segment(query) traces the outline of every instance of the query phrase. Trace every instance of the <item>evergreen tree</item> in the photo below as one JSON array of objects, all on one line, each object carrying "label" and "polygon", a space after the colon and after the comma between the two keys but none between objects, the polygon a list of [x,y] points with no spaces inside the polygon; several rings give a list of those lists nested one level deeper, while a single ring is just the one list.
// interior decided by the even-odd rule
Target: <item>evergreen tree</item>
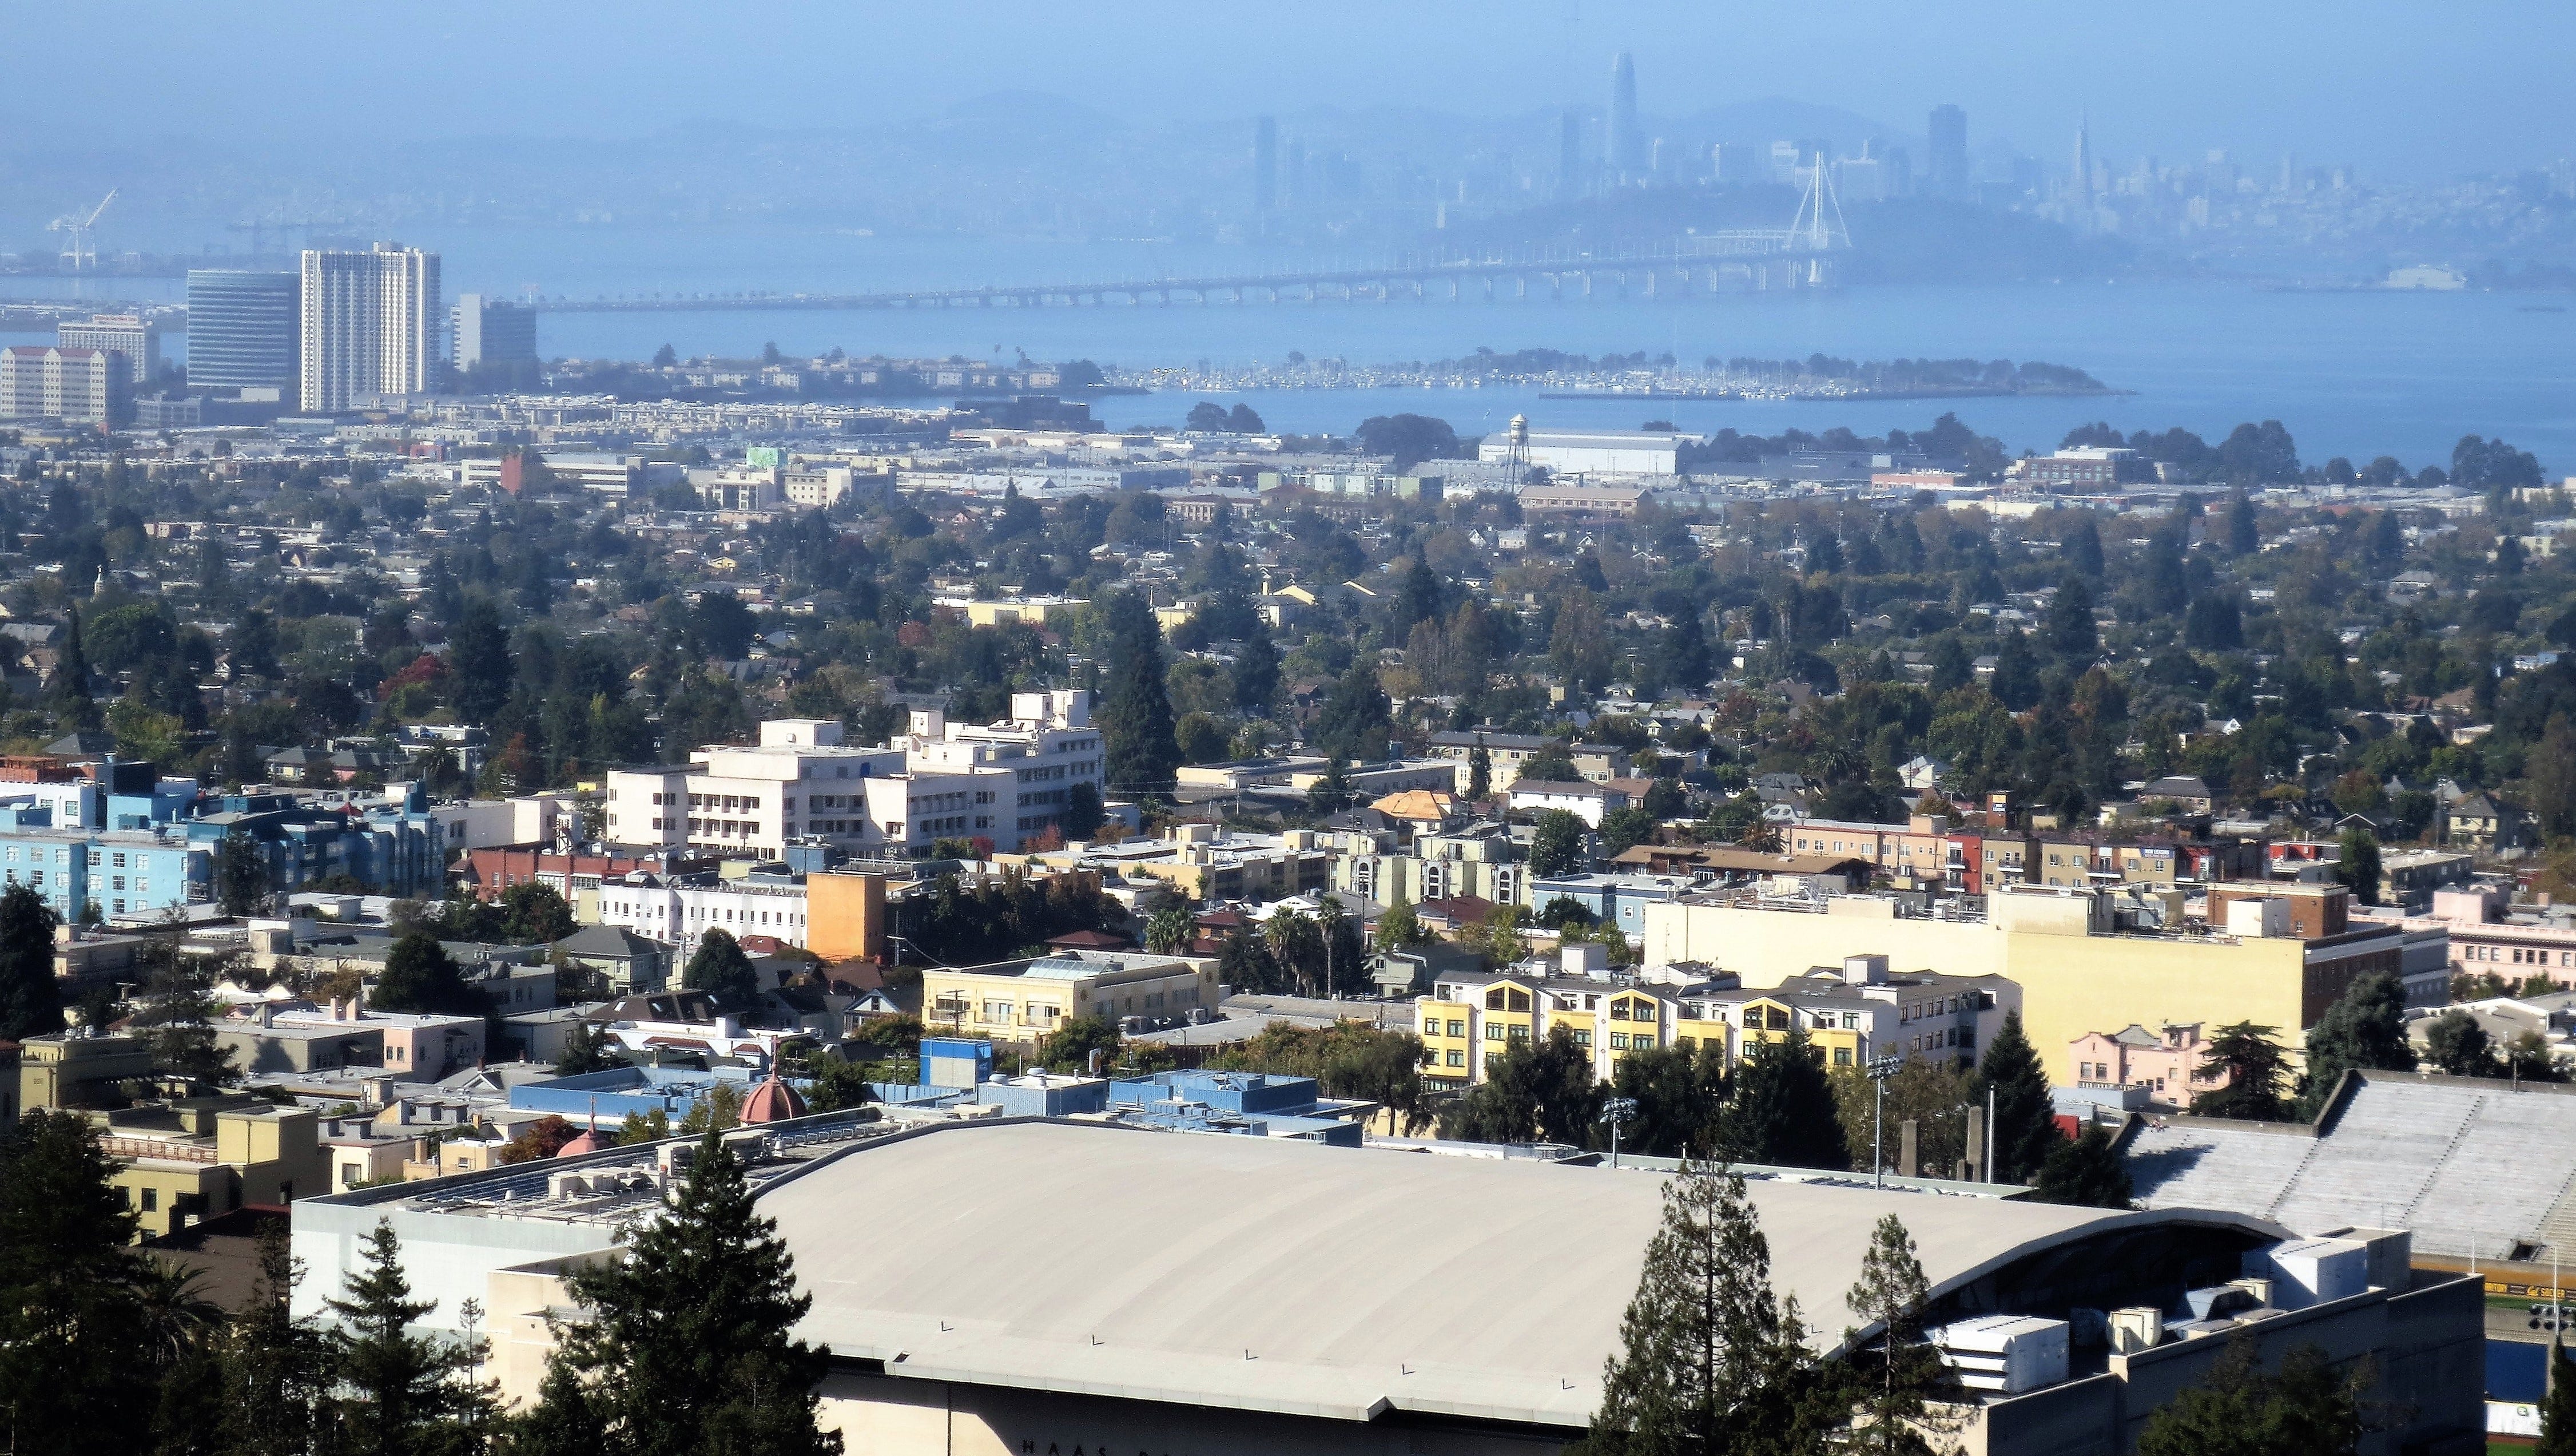
[{"label": "evergreen tree", "polygon": [[1960,1421],[1935,1405],[1956,1395],[1942,1356],[1924,1337],[1924,1315],[1931,1291],[1908,1230],[1897,1214],[1889,1213],[1877,1223],[1858,1278],[1846,1296],[1846,1304],[1873,1328],[1865,1345],[1863,1329],[1846,1330],[1846,1345],[1854,1350],[1852,1436],[1847,1448],[1871,1456],[1932,1456],[1940,1449],[1930,1437],[1955,1429]]},{"label": "evergreen tree", "polygon": [[73,732],[96,732],[103,726],[102,713],[90,692],[92,672],[85,646],[83,626],[78,606],[67,607],[68,624],[52,678],[47,686],[47,701],[60,727]]},{"label": "evergreen tree", "polygon": [[[829,1356],[790,1334],[812,1302],[796,1290],[792,1259],[772,1220],[758,1215],[739,1160],[711,1134],[702,1140],[668,1215],[639,1231],[622,1259],[576,1271],[570,1285],[584,1316],[565,1327],[543,1399],[527,1419],[565,1442],[595,1428],[609,1433],[604,1449],[620,1456],[696,1456],[712,1451],[742,1456],[831,1456],[841,1450],[840,1437],[816,1430],[817,1386]],[[582,1408],[565,1404],[577,1387],[587,1394]]]},{"label": "evergreen tree", "polygon": [[58,918],[29,886],[13,881],[0,890],[0,1037],[16,1040],[63,1031],[65,1024],[54,966],[54,939]]},{"label": "evergreen tree", "polygon": [[1281,659],[1266,624],[1249,634],[1232,667],[1232,682],[1236,707],[1249,715],[1267,713],[1276,699]]},{"label": "evergreen tree", "polygon": [[2088,660],[2098,653],[2100,646],[2097,628],[2093,616],[2094,596],[2088,581],[2080,575],[2069,575],[2059,586],[2046,611],[2043,628],[2050,650],[2063,659]]},{"label": "evergreen tree", "polygon": [[1759,1042],[1736,1069],[1718,1125],[1717,1141],[1722,1155],[1732,1162],[1841,1170],[1849,1168],[1848,1149],[1835,1099],[1819,1054],[1802,1027],[1792,1026],[1780,1039]]},{"label": "evergreen tree", "polygon": [[255,913],[273,887],[267,856],[249,833],[236,827],[226,832],[216,853],[214,869],[218,899],[226,914],[239,918]]},{"label": "evergreen tree", "polygon": [[1356,658],[1328,692],[1308,739],[1311,749],[1337,762],[1359,759],[1375,762],[1385,755],[1392,726],[1389,701],[1380,683],[1375,658],[1366,655]]},{"label": "evergreen tree", "polygon": [[2363,1376],[2341,1374],[2314,1345],[2297,1346],[2282,1357],[2276,1370],[2265,1372],[2254,1337],[2241,1330],[2234,1335],[2208,1379],[2155,1410],[2140,1430],[2134,1450],[2138,1456],[2347,1456],[2358,1449],[2363,1430],[2359,1407]]},{"label": "evergreen tree", "polygon": [[1984,1051],[1970,1094],[1972,1108],[1984,1109],[1992,1091],[1995,1125],[1987,1130],[1993,1176],[1999,1182],[2026,1183],[2036,1177],[2062,1135],[2056,1127],[2049,1084],[2036,1051],[2028,1041],[2018,1010],[2008,1012],[1992,1043]]},{"label": "evergreen tree", "polygon": [[2545,1367],[2546,1385],[2541,1414],[2541,1430],[2533,1456],[2576,1456],[2576,1361],[2569,1361],[2561,1337],[2553,1332]]},{"label": "evergreen tree", "polygon": [[111,1181],[116,1169],[81,1115],[38,1109],[0,1136],[0,1439],[22,1450],[81,1456],[126,1456],[147,1446],[153,1403],[148,1364],[138,1357],[149,1337],[133,1283],[139,1267],[125,1248],[135,1235],[136,1219]]},{"label": "evergreen tree", "polygon": [[1704,690],[1715,675],[1716,667],[1700,614],[1695,606],[1683,613],[1664,637],[1661,654],[1663,675],[1672,685],[1694,693]]},{"label": "evergreen tree", "polygon": [[1487,1061],[1485,1079],[1445,1108],[1440,1121],[1440,1136],[1457,1140],[1506,1144],[1549,1142],[1588,1147],[1599,1113],[1601,1089],[1594,1079],[1590,1050],[1576,1043],[1570,1030],[1560,1025],[1535,1042],[1519,1044]]},{"label": "evergreen tree", "polygon": [[2318,1116],[2347,1069],[2414,1071],[2418,1062],[2404,1025],[2405,998],[2402,982],[2392,973],[2380,971],[2358,976],[2306,1037],[2306,1071],[2300,1082],[2299,1117],[2311,1120]]},{"label": "evergreen tree", "polygon": [[223,1401],[220,1447],[225,1456],[308,1456],[321,1446],[327,1420],[330,1379],[327,1342],[311,1321],[293,1318],[289,1307],[293,1287],[303,1277],[281,1226],[262,1233],[257,1249],[258,1273],[250,1301],[238,1312],[221,1345],[220,1385]]},{"label": "evergreen tree", "polygon": [[477,597],[466,605],[455,628],[448,655],[448,667],[454,679],[453,705],[463,722],[489,723],[508,697],[515,670],[508,632],[490,601]]},{"label": "evergreen tree", "polygon": [[2039,701],[2042,690],[2038,659],[2023,633],[2008,631],[1996,655],[1997,661],[1988,682],[1989,691],[2007,708],[2016,713],[2027,710]]},{"label": "evergreen tree", "polygon": [[2341,837],[2336,877],[2351,890],[2353,899],[2363,905],[2377,905],[2380,901],[2381,867],[2380,845],[2368,829],[2355,826],[2345,830]]},{"label": "evergreen tree", "polygon": [[374,1009],[401,1012],[482,1016],[491,1009],[488,997],[468,983],[433,933],[416,929],[395,943],[368,1003]]},{"label": "evergreen tree", "polygon": [[212,994],[212,970],[194,958],[178,956],[174,942],[162,941],[145,950],[149,963],[141,1004],[131,1019],[151,1048],[155,1072],[218,1085],[235,1080],[234,1051],[216,1045],[213,1021],[221,1011]]},{"label": "evergreen tree", "polygon": [[611,1043],[605,1035],[586,1022],[577,1022],[567,1036],[555,1066],[558,1075],[569,1076],[605,1070],[623,1063],[608,1051]]},{"label": "evergreen tree", "polygon": [[1150,612],[1129,593],[1114,595],[1108,609],[1107,689],[1096,718],[1107,746],[1104,763],[1110,792],[1132,795],[1166,791],[1172,786],[1181,758],[1168,691],[1160,631]]},{"label": "evergreen tree", "polygon": [[1470,801],[1483,801],[1493,790],[1491,757],[1481,736],[1471,749],[1468,760],[1469,772],[1466,795]]},{"label": "evergreen tree", "polygon": [[[1723,1054],[1714,1044],[1692,1049],[1657,1047],[1631,1052],[1616,1063],[1609,1094],[1634,1101],[1636,1108],[1619,1132],[1620,1150],[1650,1157],[1707,1157],[1715,1144],[1717,1119],[1727,1096],[1728,1077]],[[1596,1126],[1595,1146],[1609,1147],[1608,1126]]]},{"label": "evergreen tree", "polygon": [[1646,1249],[1638,1285],[1622,1321],[1619,1348],[1606,1360],[1603,1398],[1582,1447],[1601,1456],[1704,1456],[1740,1452],[1804,1453],[1823,1450],[1822,1373],[1806,1342],[1796,1300],[1778,1298],[1771,1289],[1769,1249],[1739,1178],[1694,1164],[1665,1182],[1663,1222]]},{"label": "evergreen tree", "polygon": [[2276,1040],[2277,1028],[2245,1022],[2219,1027],[2204,1051],[2200,1072],[2220,1084],[2194,1101],[2193,1110],[2197,1115],[2253,1121],[2280,1121],[2288,1114],[2283,1100],[2289,1077],[2285,1054]]},{"label": "evergreen tree", "polygon": [[2035,1201],[2072,1206],[2129,1209],[2134,1192],[2125,1164],[2115,1149],[2108,1129],[2090,1125],[2076,1140],[2056,1139],[2033,1182]]},{"label": "evergreen tree", "polygon": [[2256,554],[2260,549],[2259,521],[2256,508],[2244,492],[2239,491],[2232,499],[2228,514],[2226,546],[2230,555],[2240,557]]},{"label": "evergreen tree", "polygon": [[682,982],[684,988],[712,992],[731,1001],[755,996],[759,990],[757,973],[736,939],[722,927],[712,927],[703,934],[697,948],[684,968]]},{"label": "evergreen tree", "polygon": [[402,1268],[399,1239],[386,1219],[366,1239],[365,1268],[346,1275],[343,1297],[325,1301],[338,1323],[327,1333],[330,1367],[342,1394],[335,1413],[343,1449],[352,1456],[413,1456],[426,1452],[475,1453],[483,1448],[495,1403],[490,1388],[473,1384],[468,1377],[482,1359],[484,1342],[478,1338],[458,1341],[412,1333],[410,1327],[436,1307],[436,1301],[415,1300]]},{"label": "evergreen tree", "polygon": [[2064,533],[2062,549],[2068,568],[2073,574],[2091,581],[2100,581],[2105,574],[2106,564],[2098,527],[2090,511],[2077,515],[2075,524]]}]

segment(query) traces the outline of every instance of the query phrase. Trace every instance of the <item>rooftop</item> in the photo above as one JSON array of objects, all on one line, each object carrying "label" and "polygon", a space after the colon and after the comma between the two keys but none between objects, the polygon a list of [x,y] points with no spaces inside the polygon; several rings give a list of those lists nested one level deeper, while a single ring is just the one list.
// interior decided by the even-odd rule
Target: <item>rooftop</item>
[{"label": "rooftop", "polygon": [[[1601,1370],[1661,1211],[1658,1175],[1507,1159],[1442,1157],[1244,1137],[1184,1137],[1067,1121],[961,1123],[870,1141],[767,1189],[761,1204],[795,1252],[801,1284],[816,1300],[798,1332],[846,1358],[882,1361],[891,1375],[1363,1420],[1397,1410],[1578,1428],[1599,1402]],[[1774,1285],[1799,1299],[1824,1347],[1858,1321],[1842,1300],[1877,1219],[1896,1211],[1911,1230],[1936,1296],[2039,1251],[2087,1237],[2161,1224],[2188,1224],[2261,1242],[2280,1233],[2251,1218],[2174,1212],[2126,1213],[1767,1179],[1748,1186],[1772,1249]],[[1159,1237],[1116,1239],[1069,1265],[1053,1241],[1028,1239],[1026,1188],[1046,1188],[1049,1206],[1080,1210],[1085,1228],[1161,1230]],[[866,1240],[847,1236],[850,1207],[878,1209]],[[1533,1246],[1548,1251],[1533,1276],[1497,1279],[1494,1270],[1525,1267]],[[1009,1187],[994,1183],[994,1167],[1014,1169]]]}]

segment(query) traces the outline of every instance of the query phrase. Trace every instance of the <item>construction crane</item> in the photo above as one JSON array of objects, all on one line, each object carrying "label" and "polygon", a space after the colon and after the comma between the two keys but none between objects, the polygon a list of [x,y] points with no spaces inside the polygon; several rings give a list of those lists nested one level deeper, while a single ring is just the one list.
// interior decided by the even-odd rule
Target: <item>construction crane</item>
[{"label": "construction crane", "polygon": [[118,189],[112,189],[85,217],[65,215],[48,224],[48,231],[65,232],[67,237],[60,259],[76,272],[95,266],[97,260],[94,246],[93,227],[118,193]]},{"label": "construction crane", "polygon": [[275,234],[282,247],[296,233],[308,234],[321,224],[311,220],[270,221],[254,220],[226,224],[226,231],[249,234],[249,255],[255,258],[267,256],[265,244],[270,234]]}]

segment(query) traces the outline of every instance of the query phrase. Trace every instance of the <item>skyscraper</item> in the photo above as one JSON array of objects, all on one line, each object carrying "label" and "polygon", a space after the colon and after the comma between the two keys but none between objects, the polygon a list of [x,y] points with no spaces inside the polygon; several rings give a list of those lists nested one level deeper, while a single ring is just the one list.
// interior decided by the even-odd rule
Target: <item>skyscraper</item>
[{"label": "skyscraper", "polygon": [[2093,157],[2089,141],[2089,117],[2080,116],[2073,161],[2073,178],[2068,197],[2071,220],[2079,231],[2089,232],[2093,228],[2096,203]]},{"label": "skyscraper", "polygon": [[1953,199],[1964,198],[1969,190],[1967,119],[1964,110],[1953,104],[1942,104],[1931,111],[1929,121],[1930,156],[1929,161],[1929,179],[1932,191],[1936,196]]},{"label": "skyscraper", "polygon": [[1609,169],[1615,178],[1635,177],[1643,172],[1645,164],[1643,140],[1638,117],[1637,89],[1633,56],[1622,51],[1613,60],[1606,143]]},{"label": "skyscraper", "polygon": [[240,270],[190,270],[187,279],[188,315],[188,378],[191,389],[270,388],[292,392],[298,385],[299,278],[296,273]]},{"label": "skyscraper", "polygon": [[383,241],[367,252],[307,250],[302,253],[300,365],[300,408],[311,413],[346,410],[358,396],[426,393],[436,387],[447,317],[441,305],[439,255]]},{"label": "skyscraper", "polygon": [[453,313],[454,342],[451,362],[461,372],[485,365],[533,363],[538,360],[535,310],[475,293],[459,294]]},{"label": "skyscraper", "polygon": [[1271,211],[1278,203],[1278,141],[1275,117],[1264,115],[1256,119],[1253,152],[1253,202],[1256,212]]}]

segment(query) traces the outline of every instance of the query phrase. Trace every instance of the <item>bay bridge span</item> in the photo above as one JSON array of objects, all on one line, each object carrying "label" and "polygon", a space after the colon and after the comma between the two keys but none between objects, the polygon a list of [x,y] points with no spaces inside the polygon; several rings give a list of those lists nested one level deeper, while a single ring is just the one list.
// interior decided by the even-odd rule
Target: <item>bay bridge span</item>
[{"label": "bay bridge span", "polygon": [[748,292],[717,294],[638,294],[581,298],[536,295],[529,305],[547,313],[584,313],[975,309],[1284,303],[1585,299],[1602,296],[1637,299],[1827,287],[1833,283],[1839,247],[1799,247],[1786,232],[1706,233],[1655,246],[1608,250],[1538,249],[1330,269],[853,293]]},{"label": "bay bridge span", "polygon": [[635,294],[578,298],[532,294],[527,303],[542,312],[573,313],[913,310],[1343,302],[1559,300],[1600,297],[1647,299],[1829,287],[1849,240],[1827,166],[1810,167],[1797,213],[1788,228],[1696,232],[1670,241],[1592,248],[1563,245],[1395,260],[1381,265],[1223,275],[843,293],[761,291],[714,294]]}]

